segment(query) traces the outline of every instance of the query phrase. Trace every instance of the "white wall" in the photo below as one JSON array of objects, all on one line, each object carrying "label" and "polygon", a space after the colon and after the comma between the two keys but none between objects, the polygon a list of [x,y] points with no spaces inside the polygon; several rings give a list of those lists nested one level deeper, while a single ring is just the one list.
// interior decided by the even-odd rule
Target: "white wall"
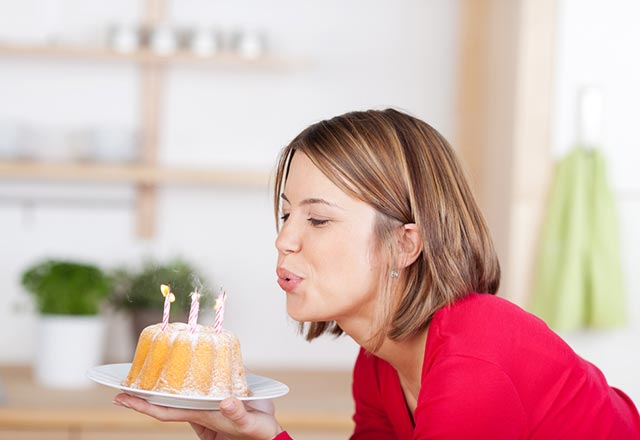
[{"label": "white wall", "polygon": [[595,0],[561,0],[560,4],[555,112],[553,119],[553,152],[556,157],[564,155],[573,145],[577,137],[576,122],[577,92],[584,85],[598,85],[604,93],[604,115],[601,150],[607,158],[610,182],[617,196],[620,221],[622,252],[628,304],[629,324],[625,329],[609,332],[590,332],[564,335],[578,352],[601,367],[608,379],[630,394],[636,402],[640,402],[640,377],[637,373],[640,362],[640,278],[638,268],[640,257],[640,181],[637,170],[640,163],[640,142],[637,131],[640,96],[640,61],[637,55],[639,49],[640,29],[637,25],[637,18],[640,14],[640,3],[626,0],[601,1]]},{"label": "white wall", "polygon": [[[203,23],[226,28],[262,28],[268,33],[273,53],[307,58],[309,67],[264,72],[188,66],[170,68],[161,135],[161,163],[212,166],[242,166],[271,171],[278,150],[309,123],[350,110],[393,106],[402,108],[432,123],[446,136],[452,135],[458,1],[447,0],[413,0],[237,1],[184,0],[172,3],[171,16],[178,24]],[[109,267],[124,263],[136,264],[143,255],[163,257],[179,254],[196,261],[216,284],[225,284],[229,297],[226,325],[239,335],[248,367],[315,367],[350,368],[357,347],[346,338],[336,341],[329,338],[308,344],[296,334],[296,327],[286,316],[283,295],[275,283],[275,234],[268,191],[166,186],[159,191],[156,238],[145,243],[134,236],[133,190],[127,186],[22,184],[0,182],[0,287],[0,363],[30,363],[35,351],[35,313],[18,280],[25,266],[44,256],[83,257]],[[17,120],[40,125],[67,128],[86,123],[134,127],[139,123],[137,68],[120,63],[0,58],[0,120]],[[131,1],[31,0],[20,1],[0,0],[0,39],[40,40],[43,27],[57,30],[64,41],[99,41],[102,29],[112,20],[133,20],[139,15],[137,4]],[[130,346],[123,326],[114,326],[110,335],[110,360],[128,360]]]}]

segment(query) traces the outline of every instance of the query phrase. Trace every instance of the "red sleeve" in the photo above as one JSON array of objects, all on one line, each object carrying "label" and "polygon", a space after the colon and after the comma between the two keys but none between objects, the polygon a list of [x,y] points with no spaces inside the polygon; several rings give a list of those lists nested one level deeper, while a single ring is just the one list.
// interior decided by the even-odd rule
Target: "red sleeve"
[{"label": "red sleeve", "polygon": [[414,440],[469,440],[511,440],[525,438],[527,420],[523,405],[510,378],[498,367],[486,361],[467,356],[450,356],[433,365],[423,378],[421,396],[414,414],[416,424]]},{"label": "red sleeve", "polygon": [[355,424],[355,428],[350,440],[370,439],[374,438],[377,440],[394,440],[397,438],[393,431],[391,424],[383,408],[383,396],[381,395],[373,357],[369,356],[361,349],[354,368],[353,383],[352,390],[355,403],[355,412],[353,418]]},{"label": "red sleeve", "polygon": [[273,440],[293,440],[286,431],[284,431],[282,432],[272,439]]}]

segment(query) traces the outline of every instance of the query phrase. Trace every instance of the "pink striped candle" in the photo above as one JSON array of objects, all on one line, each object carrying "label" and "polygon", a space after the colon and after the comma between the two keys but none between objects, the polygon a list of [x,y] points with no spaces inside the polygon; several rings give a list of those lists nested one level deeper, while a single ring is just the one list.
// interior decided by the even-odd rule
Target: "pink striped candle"
[{"label": "pink striped candle", "polygon": [[197,290],[191,293],[191,306],[189,315],[188,320],[188,325],[191,333],[195,333],[197,327],[197,323],[199,311],[199,303],[200,295]]},{"label": "pink striped candle", "polygon": [[226,297],[226,291],[222,290],[220,294],[219,294],[215,304],[215,313],[214,330],[217,335],[221,332],[224,318],[224,314]]},{"label": "pink striped candle", "polygon": [[169,321],[170,309],[170,304],[175,301],[175,297],[173,293],[172,293],[170,289],[170,285],[166,285],[162,284],[161,287],[161,292],[165,298],[163,312],[162,331],[164,331],[168,325]]}]

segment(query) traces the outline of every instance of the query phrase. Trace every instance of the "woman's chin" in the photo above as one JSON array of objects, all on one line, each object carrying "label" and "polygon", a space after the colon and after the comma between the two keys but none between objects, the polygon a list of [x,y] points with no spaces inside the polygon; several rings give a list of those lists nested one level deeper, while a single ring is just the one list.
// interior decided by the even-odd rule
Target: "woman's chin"
[{"label": "woman's chin", "polygon": [[288,308],[287,312],[290,318],[291,318],[296,321],[301,322],[312,322],[316,320],[310,319],[311,318],[308,314],[302,313],[299,311],[293,310],[289,310]]},{"label": "woman's chin", "polygon": [[289,317],[296,321],[301,322],[320,322],[333,320],[331,318],[327,318],[320,316],[316,313],[311,313],[308,311],[302,310],[292,307],[287,306],[287,313]]}]

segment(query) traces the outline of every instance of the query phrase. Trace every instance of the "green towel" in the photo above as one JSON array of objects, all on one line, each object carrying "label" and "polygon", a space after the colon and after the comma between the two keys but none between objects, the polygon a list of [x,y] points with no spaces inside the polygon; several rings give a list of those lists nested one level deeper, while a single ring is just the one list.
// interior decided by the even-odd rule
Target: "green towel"
[{"label": "green towel", "polygon": [[617,217],[614,198],[607,181],[604,159],[599,151],[577,148],[558,163],[550,195],[548,209],[542,233],[532,305],[532,311],[557,330],[574,330],[587,327],[606,328],[618,326],[625,322],[625,310]]}]

